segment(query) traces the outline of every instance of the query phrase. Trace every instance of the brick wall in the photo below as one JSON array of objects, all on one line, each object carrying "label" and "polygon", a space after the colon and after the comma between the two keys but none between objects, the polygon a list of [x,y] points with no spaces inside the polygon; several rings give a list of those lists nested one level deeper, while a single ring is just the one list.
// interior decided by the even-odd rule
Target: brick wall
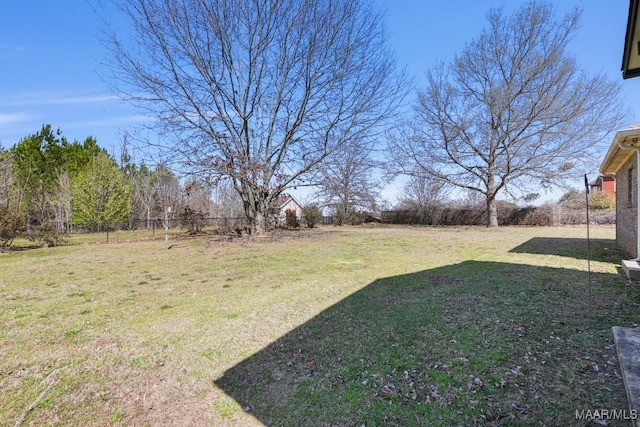
[{"label": "brick wall", "polygon": [[616,191],[616,183],[614,178],[610,176],[604,176],[606,177],[602,177],[602,191],[614,197],[615,197]]},{"label": "brick wall", "polygon": [[[634,150],[633,154],[629,159],[616,173],[616,239],[619,246],[634,258],[638,256],[637,251],[636,235],[637,231],[637,208],[638,200],[637,195],[638,191],[637,174],[637,154]],[[631,174],[631,187],[629,185],[629,178]]]}]

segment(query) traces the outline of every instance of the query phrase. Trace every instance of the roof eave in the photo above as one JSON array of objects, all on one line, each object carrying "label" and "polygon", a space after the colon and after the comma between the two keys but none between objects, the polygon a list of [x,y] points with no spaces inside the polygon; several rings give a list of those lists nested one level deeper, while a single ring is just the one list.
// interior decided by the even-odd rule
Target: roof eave
[{"label": "roof eave", "polygon": [[616,174],[618,171],[626,162],[633,153],[636,142],[635,140],[630,143],[628,142],[636,138],[640,141],[640,127],[636,124],[635,126],[617,132],[611,145],[600,167],[600,173],[605,174]]}]

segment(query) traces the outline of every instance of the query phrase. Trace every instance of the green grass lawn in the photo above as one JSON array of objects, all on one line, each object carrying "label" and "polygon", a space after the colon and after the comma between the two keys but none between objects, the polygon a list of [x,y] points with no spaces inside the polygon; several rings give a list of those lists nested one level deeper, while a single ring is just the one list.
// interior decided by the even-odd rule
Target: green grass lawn
[{"label": "green grass lawn", "polygon": [[138,426],[155,425],[314,426],[590,425],[575,418],[577,410],[628,408],[611,332],[611,326],[636,326],[640,317],[640,287],[627,282],[617,267],[624,256],[616,246],[614,228],[591,228],[592,323],[589,318],[586,228],[441,228],[359,227],[275,233],[264,239],[205,237],[169,241],[155,240],[93,244],[86,236],[70,245],[0,254],[0,425],[49,425]]}]

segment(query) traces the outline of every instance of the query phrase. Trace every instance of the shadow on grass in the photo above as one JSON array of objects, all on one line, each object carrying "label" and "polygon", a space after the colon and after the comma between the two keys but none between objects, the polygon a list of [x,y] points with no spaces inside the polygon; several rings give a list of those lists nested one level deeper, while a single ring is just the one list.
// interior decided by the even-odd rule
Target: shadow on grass
[{"label": "shadow on grass", "polygon": [[574,425],[576,409],[605,408],[626,408],[626,397],[611,341],[610,326],[637,321],[638,291],[624,286],[624,281],[616,274],[594,274],[594,326],[589,330],[586,272],[573,270],[502,263],[467,261],[459,264],[378,280],[329,308],[229,370],[215,382],[244,409],[267,426],[373,426],[511,424]]},{"label": "shadow on grass", "polygon": [[[522,253],[548,255],[555,255],[579,259],[588,259],[588,250],[587,239],[564,238],[535,237],[509,251],[513,253]],[[613,239],[590,239],[590,245],[591,259],[595,261],[610,262],[617,263],[624,258],[624,253]]]},{"label": "shadow on grass", "polygon": [[9,253],[20,252],[42,248],[42,246],[37,244],[29,244],[31,245],[10,246],[0,247],[0,253]]}]

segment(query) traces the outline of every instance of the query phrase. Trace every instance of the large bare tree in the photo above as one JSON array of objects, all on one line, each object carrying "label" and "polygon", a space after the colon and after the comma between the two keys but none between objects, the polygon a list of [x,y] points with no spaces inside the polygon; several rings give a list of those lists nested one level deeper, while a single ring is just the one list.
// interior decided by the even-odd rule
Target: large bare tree
[{"label": "large bare tree", "polygon": [[481,194],[486,201],[488,226],[497,226],[496,198],[501,191],[523,192],[558,183],[591,169],[584,169],[586,163],[597,161],[604,148],[598,144],[612,130],[621,125],[622,115],[619,100],[619,85],[606,79],[604,75],[588,75],[580,70],[567,47],[578,28],[581,11],[575,8],[559,19],[550,3],[530,1],[508,17],[501,8],[492,10],[487,15],[489,26],[477,38],[473,39],[451,63],[439,65],[428,71],[426,88],[420,91],[411,128],[404,137],[394,141],[391,152],[401,170],[410,175],[426,175],[455,186]]},{"label": "large bare tree", "polygon": [[352,221],[352,216],[361,211],[372,212],[377,211],[377,205],[380,199],[380,190],[382,186],[382,180],[378,177],[380,170],[380,162],[375,160],[374,156],[373,141],[357,141],[357,143],[346,144],[326,159],[314,179],[318,189],[316,196],[323,206],[329,207],[334,213],[339,223]]},{"label": "large bare tree", "polygon": [[380,131],[402,97],[403,80],[395,70],[394,57],[387,47],[381,12],[365,0],[114,0],[132,23],[134,34],[109,39],[114,55],[113,68],[118,91],[148,111],[156,120],[165,142],[154,146],[192,173],[209,175],[209,179],[230,178],[243,203],[253,233],[265,232],[265,216],[270,204],[280,193],[346,142],[364,138]]}]

